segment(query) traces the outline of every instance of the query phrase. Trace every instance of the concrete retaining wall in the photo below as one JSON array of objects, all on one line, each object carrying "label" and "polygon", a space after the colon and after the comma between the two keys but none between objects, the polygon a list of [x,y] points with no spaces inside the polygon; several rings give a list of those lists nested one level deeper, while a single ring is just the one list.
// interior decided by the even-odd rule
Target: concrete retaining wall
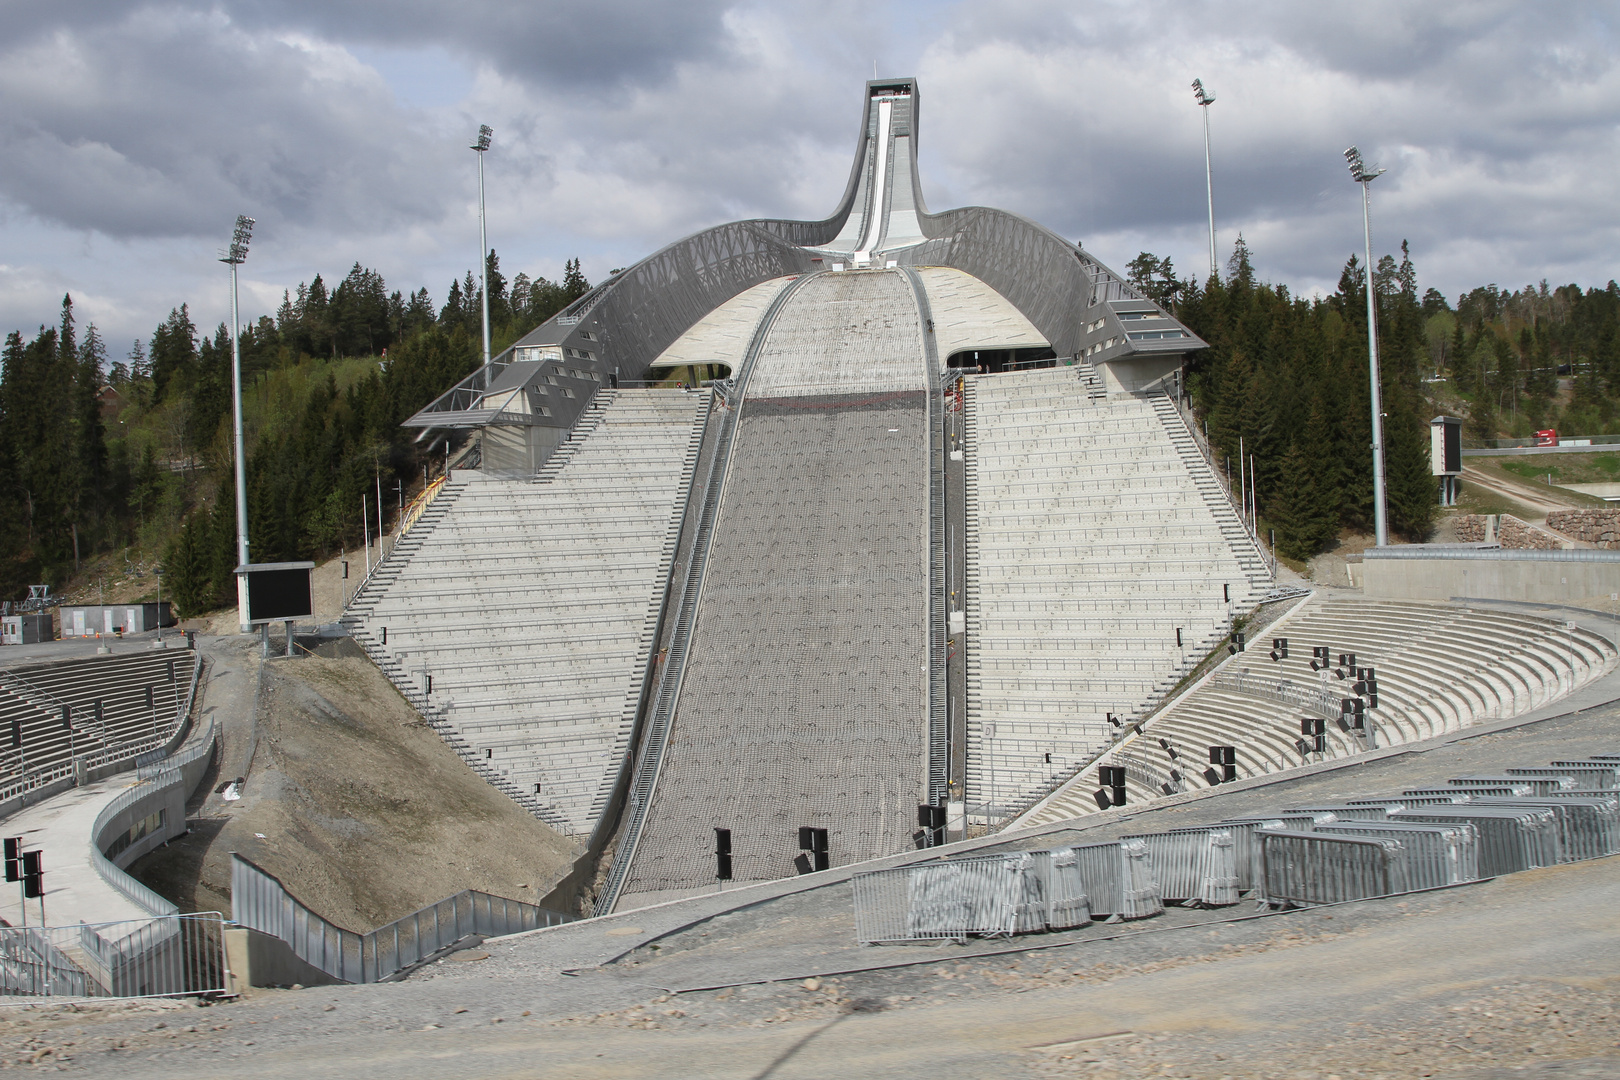
[{"label": "concrete retaining wall", "polygon": [[1561,602],[1608,595],[1620,589],[1620,561],[1576,562],[1531,559],[1365,558],[1358,572],[1366,596],[1423,600],[1444,600],[1457,596],[1524,601]]}]

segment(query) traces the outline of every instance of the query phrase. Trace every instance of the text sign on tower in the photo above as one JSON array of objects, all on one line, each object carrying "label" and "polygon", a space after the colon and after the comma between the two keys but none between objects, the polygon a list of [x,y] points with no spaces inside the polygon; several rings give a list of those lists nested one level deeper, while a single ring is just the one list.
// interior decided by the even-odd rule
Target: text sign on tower
[{"label": "text sign on tower", "polygon": [[250,625],[313,617],[312,580],[313,562],[290,562],[288,563],[252,564],[236,567],[236,573],[246,578],[248,609],[245,620]]}]

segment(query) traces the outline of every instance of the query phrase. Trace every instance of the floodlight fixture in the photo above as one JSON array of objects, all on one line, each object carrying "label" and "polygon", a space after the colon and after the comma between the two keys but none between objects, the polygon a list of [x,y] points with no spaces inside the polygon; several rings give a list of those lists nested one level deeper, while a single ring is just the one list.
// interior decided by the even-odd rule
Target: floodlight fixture
[{"label": "floodlight fixture", "polygon": [[255,219],[244,215],[238,215],[236,222],[231,243],[227,253],[219,260],[232,265],[240,265],[246,259]]},{"label": "floodlight fixture", "polygon": [[[231,267],[231,320],[234,460],[238,565],[248,565],[249,559],[243,420],[240,359],[237,267],[245,261],[255,219],[244,215],[238,215],[228,253],[220,259]],[[244,633],[252,631],[248,619],[248,602],[245,576],[238,575],[239,629]]]},{"label": "floodlight fixture", "polygon": [[1195,78],[1192,85],[1196,101],[1203,111],[1205,152],[1206,152],[1206,189],[1208,201],[1209,231],[1210,277],[1215,278],[1217,274],[1217,257],[1215,224],[1213,208],[1213,200],[1209,118],[1208,106],[1216,100],[1215,94],[1205,88],[1200,79]]},{"label": "floodlight fixture", "polygon": [[1378,168],[1370,172],[1367,170],[1359,150],[1356,146],[1352,146],[1344,152],[1352,177],[1355,182],[1366,184],[1383,174],[1386,170],[1382,168]]},{"label": "floodlight fixture", "polygon": [[1380,377],[1377,332],[1377,304],[1370,236],[1370,183],[1386,171],[1381,168],[1368,171],[1358,147],[1353,145],[1343,152],[1353,180],[1361,185],[1363,194],[1365,257],[1364,269],[1367,301],[1371,403],[1371,424],[1373,463],[1375,535],[1376,547],[1387,546],[1387,513]]},{"label": "floodlight fixture", "polygon": [[489,253],[486,230],[484,169],[483,156],[490,148],[492,137],[492,128],[484,123],[480,127],[475,143],[469,147],[477,152],[479,192],[480,250],[482,309],[482,336],[483,364],[488,365],[491,360],[491,338],[490,334],[488,269]]}]

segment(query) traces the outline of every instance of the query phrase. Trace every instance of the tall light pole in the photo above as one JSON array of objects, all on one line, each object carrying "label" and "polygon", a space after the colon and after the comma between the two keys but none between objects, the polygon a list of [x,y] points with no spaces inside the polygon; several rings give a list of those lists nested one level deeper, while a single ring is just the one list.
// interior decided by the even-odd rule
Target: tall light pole
[{"label": "tall light pole", "polygon": [[476,141],[469,147],[477,152],[479,188],[480,239],[481,243],[480,257],[482,289],[482,329],[483,361],[486,365],[490,363],[491,357],[489,314],[488,253],[485,219],[484,169],[483,156],[491,146],[492,128],[481,124]]},{"label": "tall light pole", "polygon": [[[231,283],[231,320],[235,479],[238,566],[245,566],[249,561],[243,418],[239,339],[238,291],[237,268],[245,260],[255,219],[240,214],[237,219],[229,251],[219,260],[230,265]],[[248,622],[247,579],[245,574],[237,574],[237,583],[240,631],[246,633],[252,630]]]},{"label": "tall light pole", "polygon": [[1365,250],[1364,272],[1367,296],[1367,315],[1369,342],[1375,527],[1376,546],[1387,546],[1387,523],[1384,452],[1382,437],[1381,394],[1377,334],[1376,293],[1370,239],[1370,183],[1385,171],[1381,168],[1368,172],[1357,147],[1352,146],[1344,152],[1353,180],[1362,185],[1364,216]]},{"label": "tall light pole", "polygon": [[1200,79],[1195,79],[1191,85],[1198,105],[1202,107],[1204,124],[1204,139],[1206,155],[1206,188],[1208,200],[1210,264],[1210,277],[1215,277],[1217,273],[1217,261],[1215,223],[1213,209],[1212,174],[1210,147],[1209,113],[1208,108],[1217,98],[1214,94],[1206,90]]}]

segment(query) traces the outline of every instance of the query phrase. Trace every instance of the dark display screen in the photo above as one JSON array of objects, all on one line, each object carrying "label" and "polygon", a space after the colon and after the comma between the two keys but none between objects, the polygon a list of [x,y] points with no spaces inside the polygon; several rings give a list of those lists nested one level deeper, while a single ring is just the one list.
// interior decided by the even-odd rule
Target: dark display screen
[{"label": "dark display screen", "polygon": [[313,613],[310,569],[257,570],[247,573],[249,621],[254,622],[281,619],[310,618]]}]

